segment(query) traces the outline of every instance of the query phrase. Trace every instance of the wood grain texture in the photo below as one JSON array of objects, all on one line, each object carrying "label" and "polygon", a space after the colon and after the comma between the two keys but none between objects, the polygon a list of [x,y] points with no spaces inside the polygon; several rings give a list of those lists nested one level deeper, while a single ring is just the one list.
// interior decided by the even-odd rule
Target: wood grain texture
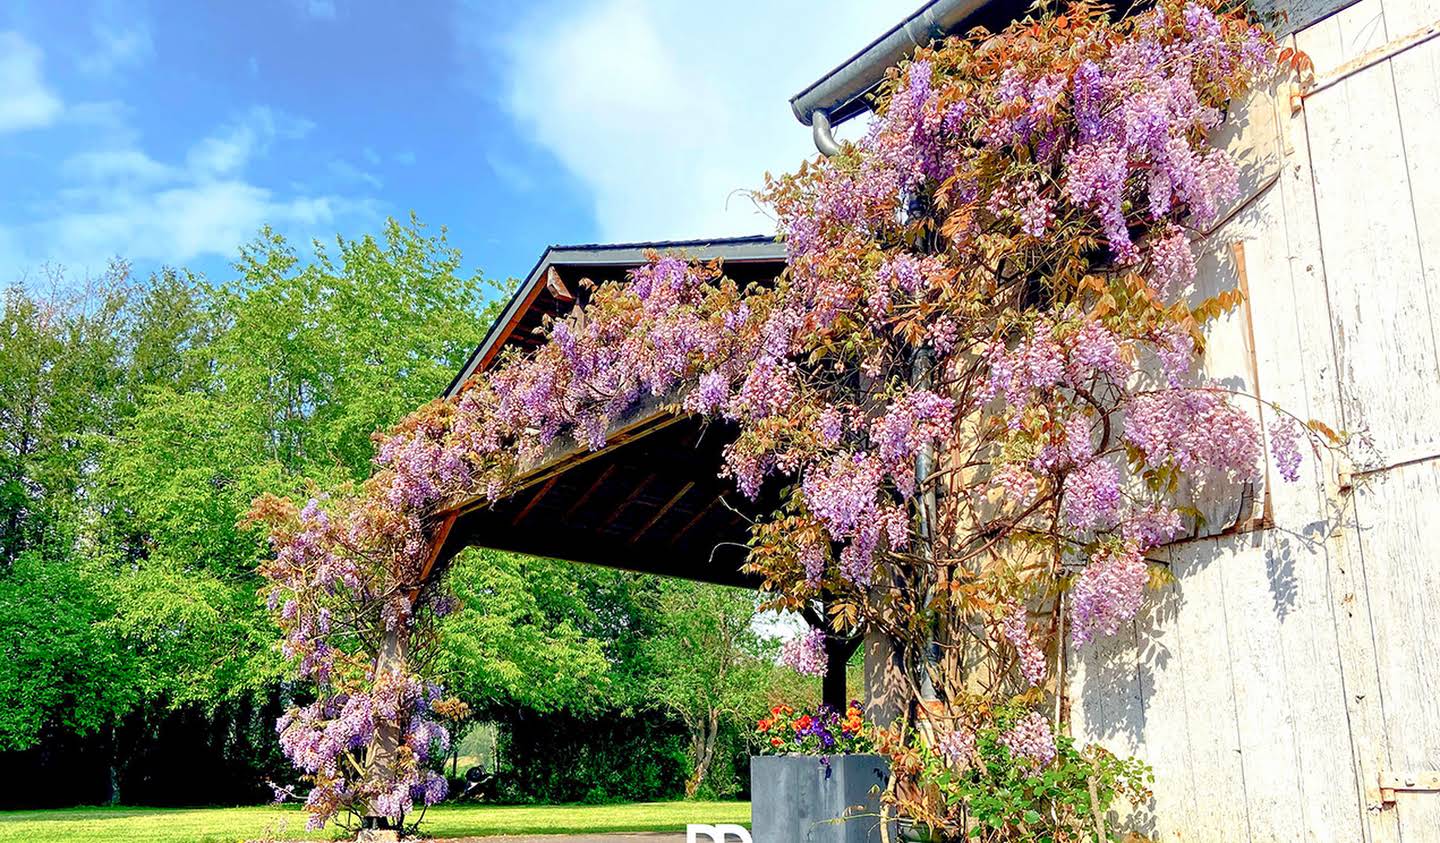
[{"label": "wood grain texture", "polygon": [[[1355,510],[1360,528],[1352,536],[1369,590],[1375,661],[1381,681],[1381,705],[1388,748],[1390,770],[1433,770],[1440,759],[1440,688],[1440,631],[1434,620],[1440,616],[1440,556],[1431,530],[1440,520],[1440,461],[1432,460],[1384,471],[1356,489]],[[1440,830],[1440,800],[1435,793],[1400,793],[1395,810],[1403,838],[1424,839]]]},{"label": "wood grain texture", "polygon": [[1156,797],[1139,818],[1141,827],[1163,840],[1395,841],[1440,839],[1440,793],[1400,792],[1393,808],[1380,805],[1378,783],[1382,770],[1440,768],[1440,551],[1429,529],[1440,520],[1440,348],[1435,317],[1440,292],[1440,160],[1430,136],[1440,123],[1440,38],[1386,55],[1385,45],[1440,18],[1436,0],[1362,0],[1298,33],[1289,43],[1310,52],[1320,73],[1368,55],[1365,66],[1306,100],[1303,111],[1292,115],[1276,89],[1236,108],[1223,142],[1248,168],[1233,215],[1201,241],[1200,296],[1234,283],[1236,268],[1224,250],[1242,242],[1253,317],[1255,366],[1248,370],[1243,335],[1232,314],[1210,326],[1205,371],[1225,383],[1260,392],[1298,415],[1368,432],[1375,445],[1353,491],[1340,482],[1351,467],[1328,456],[1305,462],[1300,483],[1271,486],[1276,527],[1266,532],[1190,542],[1167,551],[1175,582],[1121,635],[1069,654],[1073,734],[1147,759],[1156,768]]}]

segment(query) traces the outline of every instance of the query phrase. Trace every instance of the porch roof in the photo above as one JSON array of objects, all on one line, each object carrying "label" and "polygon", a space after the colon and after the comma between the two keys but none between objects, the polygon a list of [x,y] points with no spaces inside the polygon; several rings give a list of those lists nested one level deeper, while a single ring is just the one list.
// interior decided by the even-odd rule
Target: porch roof
[{"label": "porch roof", "polygon": [[[447,513],[434,553],[440,565],[463,547],[473,545],[730,585],[751,586],[757,584],[738,570],[745,559],[749,519],[778,505],[777,499],[747,500],[719,476],[723,447],[734,437],[730,425],[677,416],[665,411],[661,400],[640,403],[609,429],[605,448],[595,452],[565,436],[555,441],[541,458],[524,468],[510,496],[498,502],[467,501]],[[740,282],[772,280],[784,269],[784,247],[771,237],[757,236],[700,240],[548,247],[445,393],[456,396],[472,378],[492,367],[505,347],[532,349],[544,341],[534,332],[547,316],[559,317],[584,304],[588,294],[580,280],[616,281],[654,250],[700,260],[722,259],[727,275]]]}]

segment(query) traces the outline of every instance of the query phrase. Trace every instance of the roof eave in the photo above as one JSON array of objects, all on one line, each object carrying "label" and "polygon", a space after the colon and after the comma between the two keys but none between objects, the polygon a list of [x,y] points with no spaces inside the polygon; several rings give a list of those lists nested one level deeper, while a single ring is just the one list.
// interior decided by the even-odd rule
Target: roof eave
[{"label": "roof eave", "polygon": [[554,245],[547,248],[525,279],[517,288],[499,317],[489,327],[484,337],[446,388],[442,397],[453,397],[476,371],[480,369],[494,347],[509,335],[509,328],[523,315],[543,286],[547,272],[551,267],[568,266],[594,267],[640,265],[652,251],[678,253],[697,260],[720,259],[729,262],[784,261],[785,247],[771,236],[755,235],[744,237],[720,238],[705,240],[659,241],[614,244]]},{"label": "roof eave", "polygon": [[915,50],[960,29],[994,0],[931,0],[845,61],[805,88],[790,99],[793,113],[802,124],[810,125],[816,111],[824,112],[832,125],[837,125],[869,109],[868,98],[883,80],[888,69],[896,64]]}]

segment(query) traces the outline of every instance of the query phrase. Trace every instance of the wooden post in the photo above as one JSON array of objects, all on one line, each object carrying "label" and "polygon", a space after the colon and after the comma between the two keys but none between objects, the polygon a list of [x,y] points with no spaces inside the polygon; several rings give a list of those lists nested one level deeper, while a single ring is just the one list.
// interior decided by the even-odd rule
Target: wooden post
[{"label": "wooden post", "polygon": [[[915,479],[918,491],[915,501],[921,556],[928,568],[933,569],[936,556],[937,494],[930,478],[936,467],[937,453],[933,444],[927,442],[920,447],[915,459]],[[928,348],[918,349],[912,363],[911,384],[917,388],[930,389],[933,385],[933,358]],[[922,695],[928,699],[936,698],[928,652],[922,655],[919,665],[914,666]],[[927,570],[926,574],[931,577],[926,596],[927,603],[934,598],[936,586],[944,586],[937,571]],[[930,644],[942,643],[945,631],[937,619],[931,631]]]},{"label": "wooden post", "polygon": [[858,637],[843,638],[834,636],[827,631],[825,642],[826,666],[826,673],[822,683],[822,703],[839,712],[844,712],[849,702],[848,696],[847,665],[849,660],[861,643],[862,639]]},{"label": "wooden post", "polygon": [[850,658],[863,640],[858,636],[845,637],[838,634],[830,620],[829,596],[822,596],[819,611],[812,606],[802,609],[801,614],[810,626],[823,632],[826,670],[822,683],[822,703],[838,712],[843,712],[848,704],[847,666]]},{"label": "wooden post", "polygon": [[864,653],[865,717],[869,722],[885,727],[891,727],[903,715],[907,694],[907,685],[904,674],[904,667],[899,653],[887,636],[883,632],[869,631],[863,639]]}]

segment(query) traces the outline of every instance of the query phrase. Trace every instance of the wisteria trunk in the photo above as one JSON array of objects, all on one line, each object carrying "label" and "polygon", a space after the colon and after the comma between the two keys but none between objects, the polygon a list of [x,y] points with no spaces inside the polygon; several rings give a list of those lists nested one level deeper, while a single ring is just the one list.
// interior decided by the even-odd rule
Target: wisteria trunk
[{"label": "wisteria trunk", "polygon": [[[377,725],[368,753],[366,768],[366,783],[372,792],[383,793],[390,789],[389,785],[396,777],[396,766],[403,735],[400,724],[392,719],[382,719]],[[409,636],[405,624],[397,624],[385,631],[375,660],[375,676],[404,675],[408,670]],[[391,827],[389,818],[372,800],[362,823],[365,828],[384,829]]]}]

